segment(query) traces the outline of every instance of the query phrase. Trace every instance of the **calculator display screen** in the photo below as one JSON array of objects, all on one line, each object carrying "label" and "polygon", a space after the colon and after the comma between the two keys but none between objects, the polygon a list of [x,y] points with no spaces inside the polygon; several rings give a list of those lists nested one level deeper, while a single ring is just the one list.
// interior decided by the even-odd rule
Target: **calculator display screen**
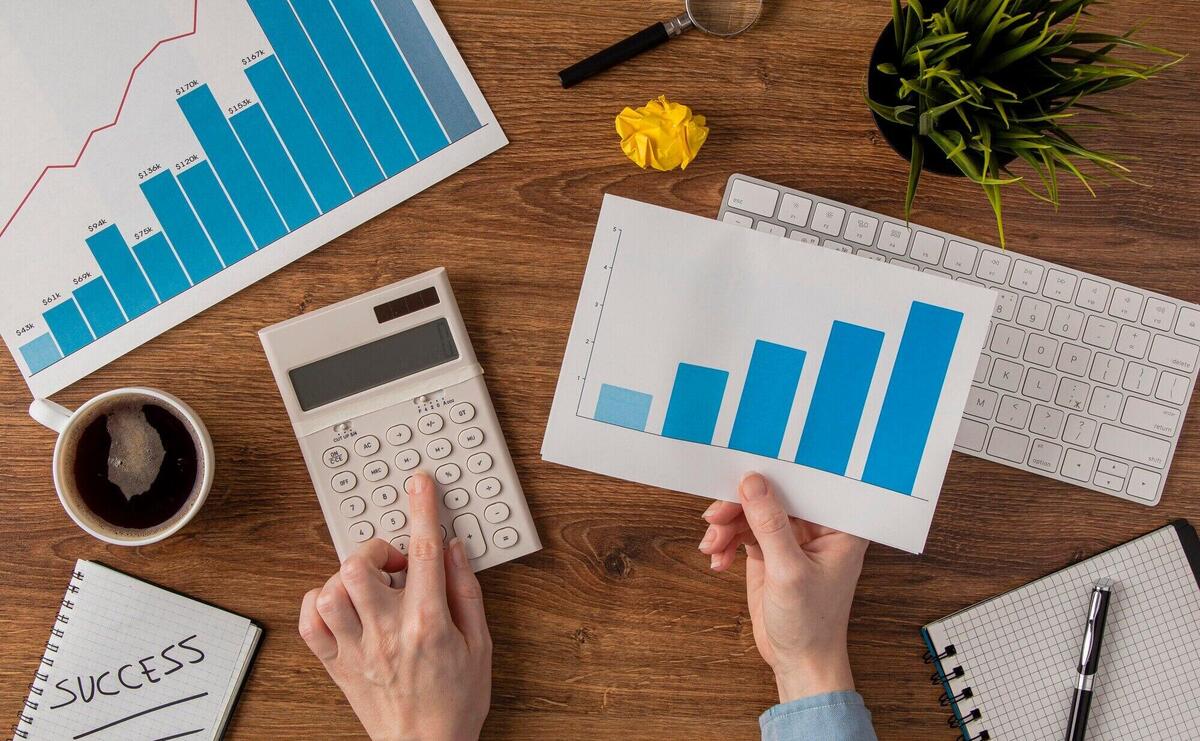
[{"label": "calculator display screen", "polygon": [[440,318],[425,324],[414,327],[289,371],[290,380],[302,410],[307,411],[456,359],[460,356],[447,320]]}]

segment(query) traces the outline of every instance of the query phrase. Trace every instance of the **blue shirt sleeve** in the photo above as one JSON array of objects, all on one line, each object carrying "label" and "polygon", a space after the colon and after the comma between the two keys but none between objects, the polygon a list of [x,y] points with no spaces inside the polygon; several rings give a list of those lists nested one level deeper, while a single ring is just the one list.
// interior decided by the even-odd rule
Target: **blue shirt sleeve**
[{"label": "blue shirt sleeve", "polygon": [[772,707],[762,714],[759,719],[762,741],[876,741],[870,711],[866,708],[861,696],[856,691],[839,691],[804,698]]}]

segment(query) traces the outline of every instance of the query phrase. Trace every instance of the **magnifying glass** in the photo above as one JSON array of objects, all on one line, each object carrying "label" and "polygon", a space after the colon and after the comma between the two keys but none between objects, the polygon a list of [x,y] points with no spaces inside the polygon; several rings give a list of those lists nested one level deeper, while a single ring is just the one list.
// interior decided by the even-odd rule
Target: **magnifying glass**
[{"label": "magnifying glass", "polygon": [[746,31],[758,20],[762,10],[762,0],[686,0],[685,12],[669,20],[656,23],[592,56],[559,72],[560,80],[564,88],[571,87],[597,74],[658,46],[694,27],[710,35],[720,37],[734,37]]}]

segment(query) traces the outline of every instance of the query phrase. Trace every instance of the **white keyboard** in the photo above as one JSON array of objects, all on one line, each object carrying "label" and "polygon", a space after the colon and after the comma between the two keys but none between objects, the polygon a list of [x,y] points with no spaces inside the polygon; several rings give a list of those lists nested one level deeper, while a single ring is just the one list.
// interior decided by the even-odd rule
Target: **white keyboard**
[{"label": "white keyboard", "polygon": [[916,270],[989,287],[998,297],[987,343],[979,361],[956,443],[958,451],[1150,506],[1159,502],[1200,366],[1200,306],[1079,271],[740,174],[729,178],[718,218],[722,221]]}]

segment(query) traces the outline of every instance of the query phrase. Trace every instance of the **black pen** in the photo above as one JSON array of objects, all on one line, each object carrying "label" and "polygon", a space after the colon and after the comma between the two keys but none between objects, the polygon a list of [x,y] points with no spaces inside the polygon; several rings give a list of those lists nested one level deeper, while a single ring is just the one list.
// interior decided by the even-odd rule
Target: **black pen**
[{"label": "black pen", "polygon": [[1093,685],[1099,661],[1101,645],[1107,613],[1112,591],[1112,580],[1108,578],[1100,578],[1095,584],[1093,588],[1078,668],[1078,675],[1065,737],[1066,741],[1082,741],[1084,738],[1091,700],[1093,695]]}]

